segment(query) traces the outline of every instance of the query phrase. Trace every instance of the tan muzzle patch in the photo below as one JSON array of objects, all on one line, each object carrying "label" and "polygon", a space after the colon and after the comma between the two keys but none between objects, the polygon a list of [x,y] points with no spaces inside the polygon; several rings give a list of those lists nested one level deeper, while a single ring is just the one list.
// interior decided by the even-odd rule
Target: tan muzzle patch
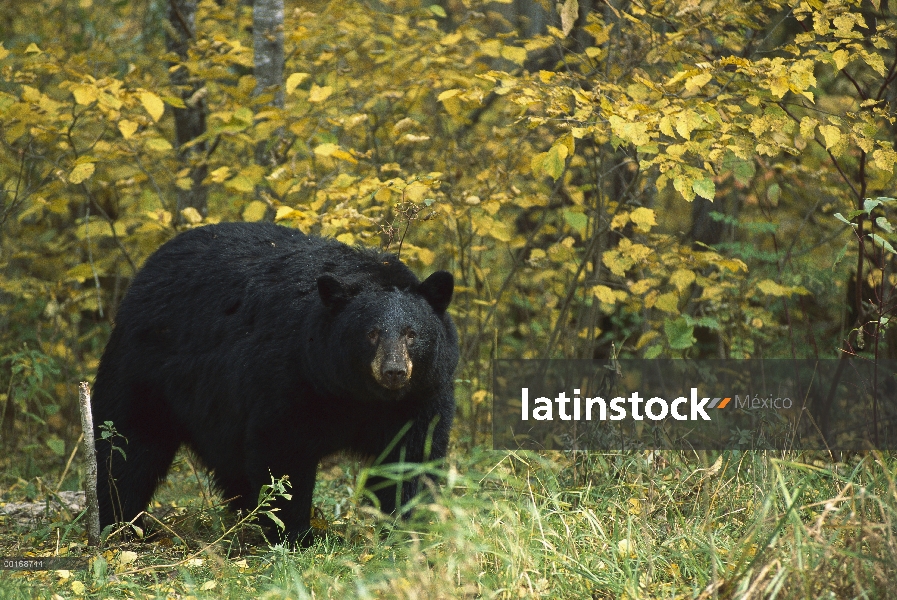
[{"label": "tan muzzle patch", "polygon": [[397,390],[405,386],[410,380],[412,369],[412,362],[408,352],[406,339],[403,335],[394,340],[386,341],[381,338],[374,358],[371,364],[372,373],[378,384],[391,390]]}]

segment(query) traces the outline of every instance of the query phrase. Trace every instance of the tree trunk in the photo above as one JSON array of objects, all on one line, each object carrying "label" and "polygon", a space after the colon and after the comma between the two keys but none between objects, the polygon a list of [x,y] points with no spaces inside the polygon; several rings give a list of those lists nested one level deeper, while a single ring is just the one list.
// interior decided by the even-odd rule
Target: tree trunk
[{"label": "tree trunk", "polygon": [[79,400],[83,438],[83,445],[85,460],[85,497],[87,513],[85,519],[89,546],[97,548],[100,544],[100,525],[97,486],[97,473],[98,473],[92,412],[90,388],[88,382],[81,382],[79,388]]},{"label": "tree trunk", "polygon": [[[284,11],[283,0],[254,0],[253,7],[254,73],[256,80],[255,96],[272,95],[268,102],[272,107],[284,108],[284,38],[283,29]],[[276,134],[275,139],[259,142],[256,151],[256,160],[258,164],[278,164],[277,149],[277,139],[282,136]]]},{"label": "tree trunk", "polygon": [[[186,105],[183,109],[174,108],[176,143],[179,159],[183,166],[189,168],[191,184],[188,189],[177,188],[176,222],[184,222],[182,210],[189,207],[196,209],[202,217],[207,217],[207,189],[203,182],[207,174],[206,154],[207,150],[207,142],[201,142],[185,149],[184,145],[206,132],[206,118],[205,91],[201,82],[192,77],[188,69],[182,65],[170,72],[171,81]],[[176,54],[182,62],[187,61],[190,44],[195,38],[196,32],[196,0],[169,0],[168,23],[166,44],[168,51]]]}]

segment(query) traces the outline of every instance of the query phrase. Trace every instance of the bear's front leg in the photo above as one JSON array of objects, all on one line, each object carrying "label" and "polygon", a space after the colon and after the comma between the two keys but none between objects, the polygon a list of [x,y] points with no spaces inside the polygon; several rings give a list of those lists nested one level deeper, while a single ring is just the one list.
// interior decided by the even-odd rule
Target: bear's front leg
[{"label": "bear's front leg", "polygon": [[[434,403],[434,409],[418,417],[384,462],[385,464],[404,463],[405,467],[396,469],[396,475],[405,474],[400,488],[392,480],[381,477],[373,477],[366,486],[374,492],[380,504],[380,511],[390,514],[409,503],[417,494],[420,486],[420,476],[411,474],[420,463],[432,460],[440,460],[446,456],[454,409],[453,403],[448,400],[443,403]],[[402,513],[407,517],[409,513]]]}]

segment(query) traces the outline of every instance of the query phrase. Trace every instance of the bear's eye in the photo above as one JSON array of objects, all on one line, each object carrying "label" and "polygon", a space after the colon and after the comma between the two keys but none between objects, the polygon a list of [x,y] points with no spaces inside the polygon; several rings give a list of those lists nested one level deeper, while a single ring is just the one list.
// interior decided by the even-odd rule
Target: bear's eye
[{"label": "bear's eye", "polygon": [[371,344],[376,344],[378,340],[379,336],[379,330],[375,329],[372,329],[368,334],[368,338]]},{"label": "bear's eye", "polygon": [[413,344],[414,341],[416,337],[416,332],[410,328],[406,328],[404,332],[403,333],[406,338],[409,345]]}]

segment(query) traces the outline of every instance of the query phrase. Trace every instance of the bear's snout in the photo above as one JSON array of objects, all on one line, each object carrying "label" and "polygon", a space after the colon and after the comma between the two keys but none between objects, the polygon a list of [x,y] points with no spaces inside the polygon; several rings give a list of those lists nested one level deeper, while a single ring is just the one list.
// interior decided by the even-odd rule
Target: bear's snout
[{"label": "bear's snout", "polygon": [[412,362],[408,352],[406,336],[397,336],[393,339],[381,338],[371,365],[373,375],[378,384],[391,390],[398,390],[405,386],[410,380],[412,368]]}]

